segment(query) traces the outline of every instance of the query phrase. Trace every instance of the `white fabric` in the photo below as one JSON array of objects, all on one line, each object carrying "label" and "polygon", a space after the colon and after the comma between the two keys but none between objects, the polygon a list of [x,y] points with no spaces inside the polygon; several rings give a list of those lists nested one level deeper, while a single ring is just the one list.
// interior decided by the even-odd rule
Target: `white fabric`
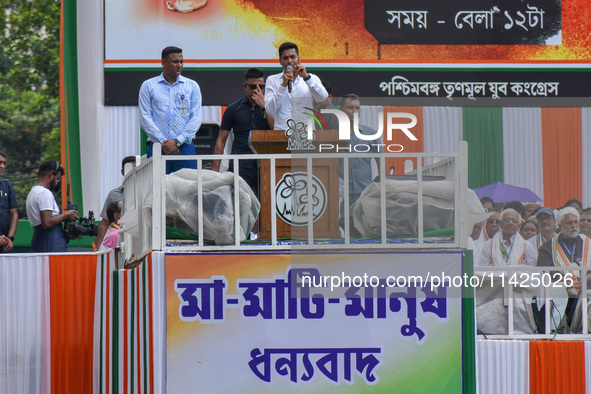
[{"label": "white fabric", "polygon": [[50,393],[51,372],[50,367],[50,313],[49,280],[49,256],[13,254],[0,256],[0,393],[21,394],[35,394]]},{"label": "white fabric", "polygon": [[529,393],[529,341],[508,341],[486,340],[477,340],[476,359],[477,359],[476,374],[478,378],[477,386],[477,393],[482,394],[515,393]]},{"label": "white fabric", "polygon": [[[463,131],[462,108],[458,107],[424,107],[423,112],[423,132],[424,142],[423,144],[425,152],[458,152],[459,143],[462,139]],[[425,165],[431,164],[445,158],[425,158]]]},{"label": "white fabric", "polygon": [[60,214],[60,210],[55,200],[53,193],[43,186],[35,185],[28,194],[26,202],[26,207],[27,215],[31,224],[33,227],[41,225],[41,220],[40,211],[52,210],[52,216],[56,216]]},{"label": "white fabric", "polygon": [[[203,238],[214,240],[216,244],[229,244],[234,243],[234,174],[229,172],[223,173],[212,171],[202,171],[203,202]],[[175,228],[198,235],[198,218],[199,214],[197,193],[199,171],[191,169],[182,169],[166,176],[164,188],[166,192],[166,211],[167,223]],[[243,179],[239,178],[240,241],[246,239],[257,219],[260,211],[260,203],[250,188]],[[153,204],[149,198],[145,205],[149,210]]]},{"label": "white fabric", "polygon": [[583,151],[582,160],[582,185],[583,189],[582,194],[582,199],[583,207],[591,207],[591,108],[581,108],[582,124],[582,153]]},{"label": "white fabric", "polygon": [[222,116],[221,106],[203,106],[202,109],[202,123],[212,123],[221,124]]},{"label": "white fabric", "polygon": [[504,183],[517,186],[528,188],[542,198],[544,194],[543,182],[542,139],[542,127],[541,108],[503,108],[503,145]]},{"label": "white fabric", "polygon": [[[359,123],[375,130],[379,130],[379,118],[380,112],[382,115],[384,111],[383,106],[367,105],[362,105],[360,110],[359,119]],[[384,140],[384,133],[386,129],[386,126],[384,122],[383,129],[382,140]]]},{"label": "white fabric", "polygon": [[127,156],[140,154],[139,139],[139,128],[138,107],[104,107],[104,114],[106,126],[104,132],[104,138],[102,141],[102,151],[100,169],[100,176],[101,184],[99,204],[97,209],[87,208],[95,211],[95,217],[99,217],[103,205],[109,192],[123,183],[123,177],[121,174],[121,162],[123,158]]},{"label": "white fabric", "polygon": [[[73,204],[83,204],[84,210],[98,212],[100,208],[101,185],[98,181],[101,177],[103,151],[108,151],[120,141],[112,140],[110,145],[105,148],[103,144],[105,132],[105,118],[103,102],[104,90],[104,76],[103,63],[104,41],[103,28],[104,18],[96,16],[103,15],[104,2],[91,0],[77,0],[77,41],[78,81],[80,140],[80,152],[82,192],[82,196],[73,195]],[[113,176],[113,172],[108,171],[107,174]],[[107,192],[113,187],[106,187]],[[120,164],[122,158],[117,158]]]},{"label": "white fabric", "polygon": [[512,244],[509,248],[509,261],[505,261],[500,248],[500,244],[502,237],[502,231],[498,231],[493,237],[492,239],[484,243],[480,248],[480,253],[479,264],[483,266],[491,265],[492,266],[514,266],[518,265],[522,255],[525,253],[524,259],[522,263],[523,265],[536,266],[536,252],[534,247],[523,239],[523,237],[517,232],[511,239]]}]

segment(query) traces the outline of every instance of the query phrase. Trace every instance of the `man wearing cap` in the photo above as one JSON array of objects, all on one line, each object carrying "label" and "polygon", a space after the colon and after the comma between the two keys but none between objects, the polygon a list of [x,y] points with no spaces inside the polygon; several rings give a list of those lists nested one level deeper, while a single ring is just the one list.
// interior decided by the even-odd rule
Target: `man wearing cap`
[{"label": "man wearing cap", "polygon": [[536,217],[538,223],[538,227],[539,231],[537,235],[529,239],[528,242],[532,244],[537,250],[548,240],[552,239],[555,235],[555,231],[556,223],[554,211],[547,207],[543,207],[537,212]]},{"label": "man wearing cap", "polygon": [[29,193],[26,202],[26,207],[27,215],[31,224],[34,229],[33,237],[31,243],[31,252],[35,253],[58,252],[67,252],[67,245],[68,239],[62,228],[61,223],[67,221],[73,221],[78,220],[77,211],[73,210],[68,210],[61,213],[53,194],[54,191],[59,190],[58,183],[65,172],[63,167],[59,163],[54,160],[48,160],[42,163],[38,171],[38,180]]}]

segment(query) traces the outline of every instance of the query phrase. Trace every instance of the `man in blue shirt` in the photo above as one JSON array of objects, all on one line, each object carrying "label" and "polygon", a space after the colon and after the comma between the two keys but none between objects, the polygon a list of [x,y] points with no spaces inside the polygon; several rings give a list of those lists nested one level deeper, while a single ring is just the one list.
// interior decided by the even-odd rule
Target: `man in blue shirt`
[{"label": "man in blue shirt", "polygon": [[[249,138],[251,130],[269,130],[273,128],[274,117],[266,113],[264,97],[265,83],[263,71],[255,68],[246,70],[244,88],[245,96],[230,104],[225,111],[222,120],[214,154],[223,154],[228,135],[232,131],[234,137],[231,154],[252,154],[249,143]],[[240,160],[239,165],[239,174],[249,185],[258,197],[258,173],[256,160]],[[219,172],[220,160],[215,160],[213,166],[214,170]],[[233,171],[233,164],[231,161],[229,171]]]},{"label": "man in blue shirt", "polygon": [[[152,157],[152,148],[154,143],[161,143],[163,155],[196,155],[193,140],[201,125],[201,112],[202,98],[199,86],[195,81],[181,76],[183,68],[183,60],[182,49],[170,46],[163,49],[162,54],[162,61],[163,71],[161,75],[144,81],[140,89],[139,95],[140,125],[148,136],[148,157]],[[183,168],[197,168],[194,160],[167,161],[167,173],[173,172]]]},{"label": "man in blue shirt", "polygon": [[[0,253],[12,251],[14,238],[18,227],[18,217],[16,197],[11,184],[7,179],[0,177]],[[5,169],[6,161],[6,155],[2,152],[0,152],[0,176],[2,175]]]}]

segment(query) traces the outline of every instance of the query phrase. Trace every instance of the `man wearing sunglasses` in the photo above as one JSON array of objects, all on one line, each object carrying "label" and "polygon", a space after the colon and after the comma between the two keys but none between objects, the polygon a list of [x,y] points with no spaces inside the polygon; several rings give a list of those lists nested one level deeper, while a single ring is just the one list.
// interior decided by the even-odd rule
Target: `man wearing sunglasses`
[{"label": "man wearing sunglasses", "polygon": [[[243,85],[245,95],[228,106],[224,113],[220,127],[220,131],[213,154],[223,154],[229,133],[232,132],[234,137],[232,145],[231,154],[252,154],[249,144],[249,138],[251,130],[269,130],[273,128],[274,117],[265,111],[265,100],[264,96],[265,86],[264,74],[260,69],[250,68],[244,74],[245,81]],[[258,197],[258,173],[256,160],[239,160],[239,174],[249,185]],[[220,160],[214,160],[213,169],[218,172],[220,168]],[[230,161],[229,171],[234,172],[233,162]]]},{"label": "man wearing sunglasses", "polygon": [[293,43],[287,42],[280,45],[278,50],[280,63],[283,68],[283,72],[268,77],[265,92],[265,106],[267,113],[275,116],[275,129],[286,130],[288,120],[293,119],[297,122],[306,122],[308,118],[306,114],[313,105],[312,99],[317,102],[323,102],[328,98],[328,94],[318,77],[307,72],[306,67],[300,63],[299,51],[297,45]]},{"label": "man wearing sunglasses", "polygon": [[63,167],[59,163],[54,160],[48,160],[42,163],[38,171],[38,180],[29,193],[26,202],[26,207],[27,215],[31,224],[34,229],[33,237],[31,243],[31,252],[35,253],[58,252],[67,252],[67,246],[68,238],[61,226],[62,222],[78,220],[77,211],[73,210],[68,210],[61,213],[53,193],[59,189],[59,181],[65,172]]}]

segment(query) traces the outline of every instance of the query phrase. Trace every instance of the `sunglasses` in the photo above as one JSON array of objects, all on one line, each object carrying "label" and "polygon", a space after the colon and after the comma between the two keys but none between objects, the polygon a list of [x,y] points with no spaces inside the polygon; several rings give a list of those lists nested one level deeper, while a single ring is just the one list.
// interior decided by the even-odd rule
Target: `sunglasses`
[{"label": "sunglasses", "polygon": [[253,84],[245,84],[252,90],[256,90],[257,86],[258,87],[262,90],[266,89],[265,88],[265,84],[259,84],[261,85]]}]

